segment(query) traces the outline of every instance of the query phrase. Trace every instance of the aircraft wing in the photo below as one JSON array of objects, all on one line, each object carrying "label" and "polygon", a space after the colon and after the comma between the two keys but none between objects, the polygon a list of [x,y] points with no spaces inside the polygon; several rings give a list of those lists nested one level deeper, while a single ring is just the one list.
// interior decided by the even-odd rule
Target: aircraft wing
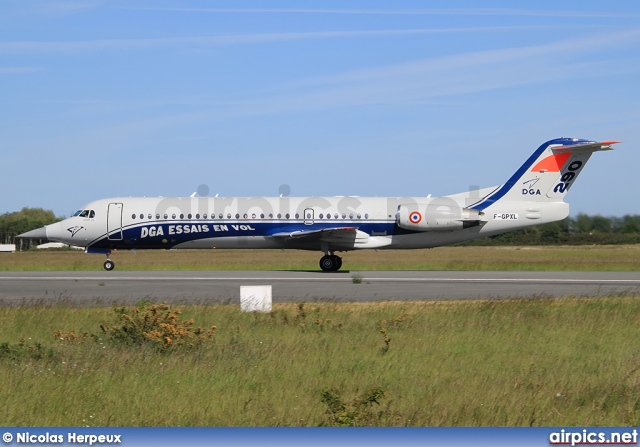
[{"label": "aircraft wing", "polygon": [[311,230],[302,230],[290,232],[282,232],[271,235],[272,238],[285,242],[288,247],[295,248],[297,247],[308,248],[320,247],[326,243],[332,250],[343,250],[352,249],[358,244],[365,243],[370,236],[366,233],[361,231],[354,227],[334,227],[330,228]]}]

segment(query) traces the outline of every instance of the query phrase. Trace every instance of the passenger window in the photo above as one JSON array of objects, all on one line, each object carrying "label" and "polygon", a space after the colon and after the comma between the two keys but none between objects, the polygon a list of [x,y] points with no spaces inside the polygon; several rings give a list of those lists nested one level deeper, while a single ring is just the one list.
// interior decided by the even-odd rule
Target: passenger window
[{"label": "passenger window", "polygon": [[140,215],[140,219],[144,219],[144,214],[141,213]]},{"label": "passenger window", "polygon": [[148,214],[148,219],[151,220],[152,218],[152,214]]},{"label": "passenger window", "polygon": [[134,214],[132,214],[132,219],[135,219],[136,217],[136,215]]}]

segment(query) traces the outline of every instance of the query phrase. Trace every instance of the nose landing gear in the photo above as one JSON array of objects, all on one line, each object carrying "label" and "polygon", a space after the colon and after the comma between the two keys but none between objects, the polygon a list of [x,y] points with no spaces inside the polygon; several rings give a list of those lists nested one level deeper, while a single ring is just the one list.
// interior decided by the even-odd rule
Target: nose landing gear
[{"label": "nose landing gear", "polygon": [[110,259],[110,252],[111,254],[110,250],[107,254],[107,260],[104,262],[103,266],[106,271],[110,271],[114,269],[115,267],[115,263],[111,260]]}]

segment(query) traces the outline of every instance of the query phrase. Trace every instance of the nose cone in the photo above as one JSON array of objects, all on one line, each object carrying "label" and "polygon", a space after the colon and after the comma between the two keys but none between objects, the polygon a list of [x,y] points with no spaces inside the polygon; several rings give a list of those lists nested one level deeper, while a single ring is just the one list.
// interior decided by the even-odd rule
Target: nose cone
[{"label": "nose cone", "polygon": [[21,238],[36,239],[47,239],[47,235],[46,226],[33,230],[29,231],[25,233],[18,235],[17,237]]}]

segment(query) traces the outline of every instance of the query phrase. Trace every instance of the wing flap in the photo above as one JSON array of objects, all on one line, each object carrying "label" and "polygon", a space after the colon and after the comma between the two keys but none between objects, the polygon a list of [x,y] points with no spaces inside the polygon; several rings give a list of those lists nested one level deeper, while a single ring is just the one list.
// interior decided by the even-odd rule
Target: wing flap
[{"label": "wing flap", "polygon": [[290,232],[282,232],[271,235],[272,238],[285,242],[292,247],[298,246],[303,247],[316,247],[320,249],[322,245],[327,245],[335,250],[343,250],[352,249],[358,245],[366,243],[369,238],[368,234],[359,230],[355,227],[334,227],[332,228],[310,230],[302,230]]},{"label": "wing flap", "polygon": [[340,234],[350,234],[350,232],[357,231],[357,228],[353,227],[336,227],[332,228],[323,229],[307,230],[301,230],[290,232],[284,232],[278,233],[271,235],[271,237],[281,239],[286,239],[309,238],[313,239],[316,238],[320,238],[324,235],[328,235],[333,233]]}]

